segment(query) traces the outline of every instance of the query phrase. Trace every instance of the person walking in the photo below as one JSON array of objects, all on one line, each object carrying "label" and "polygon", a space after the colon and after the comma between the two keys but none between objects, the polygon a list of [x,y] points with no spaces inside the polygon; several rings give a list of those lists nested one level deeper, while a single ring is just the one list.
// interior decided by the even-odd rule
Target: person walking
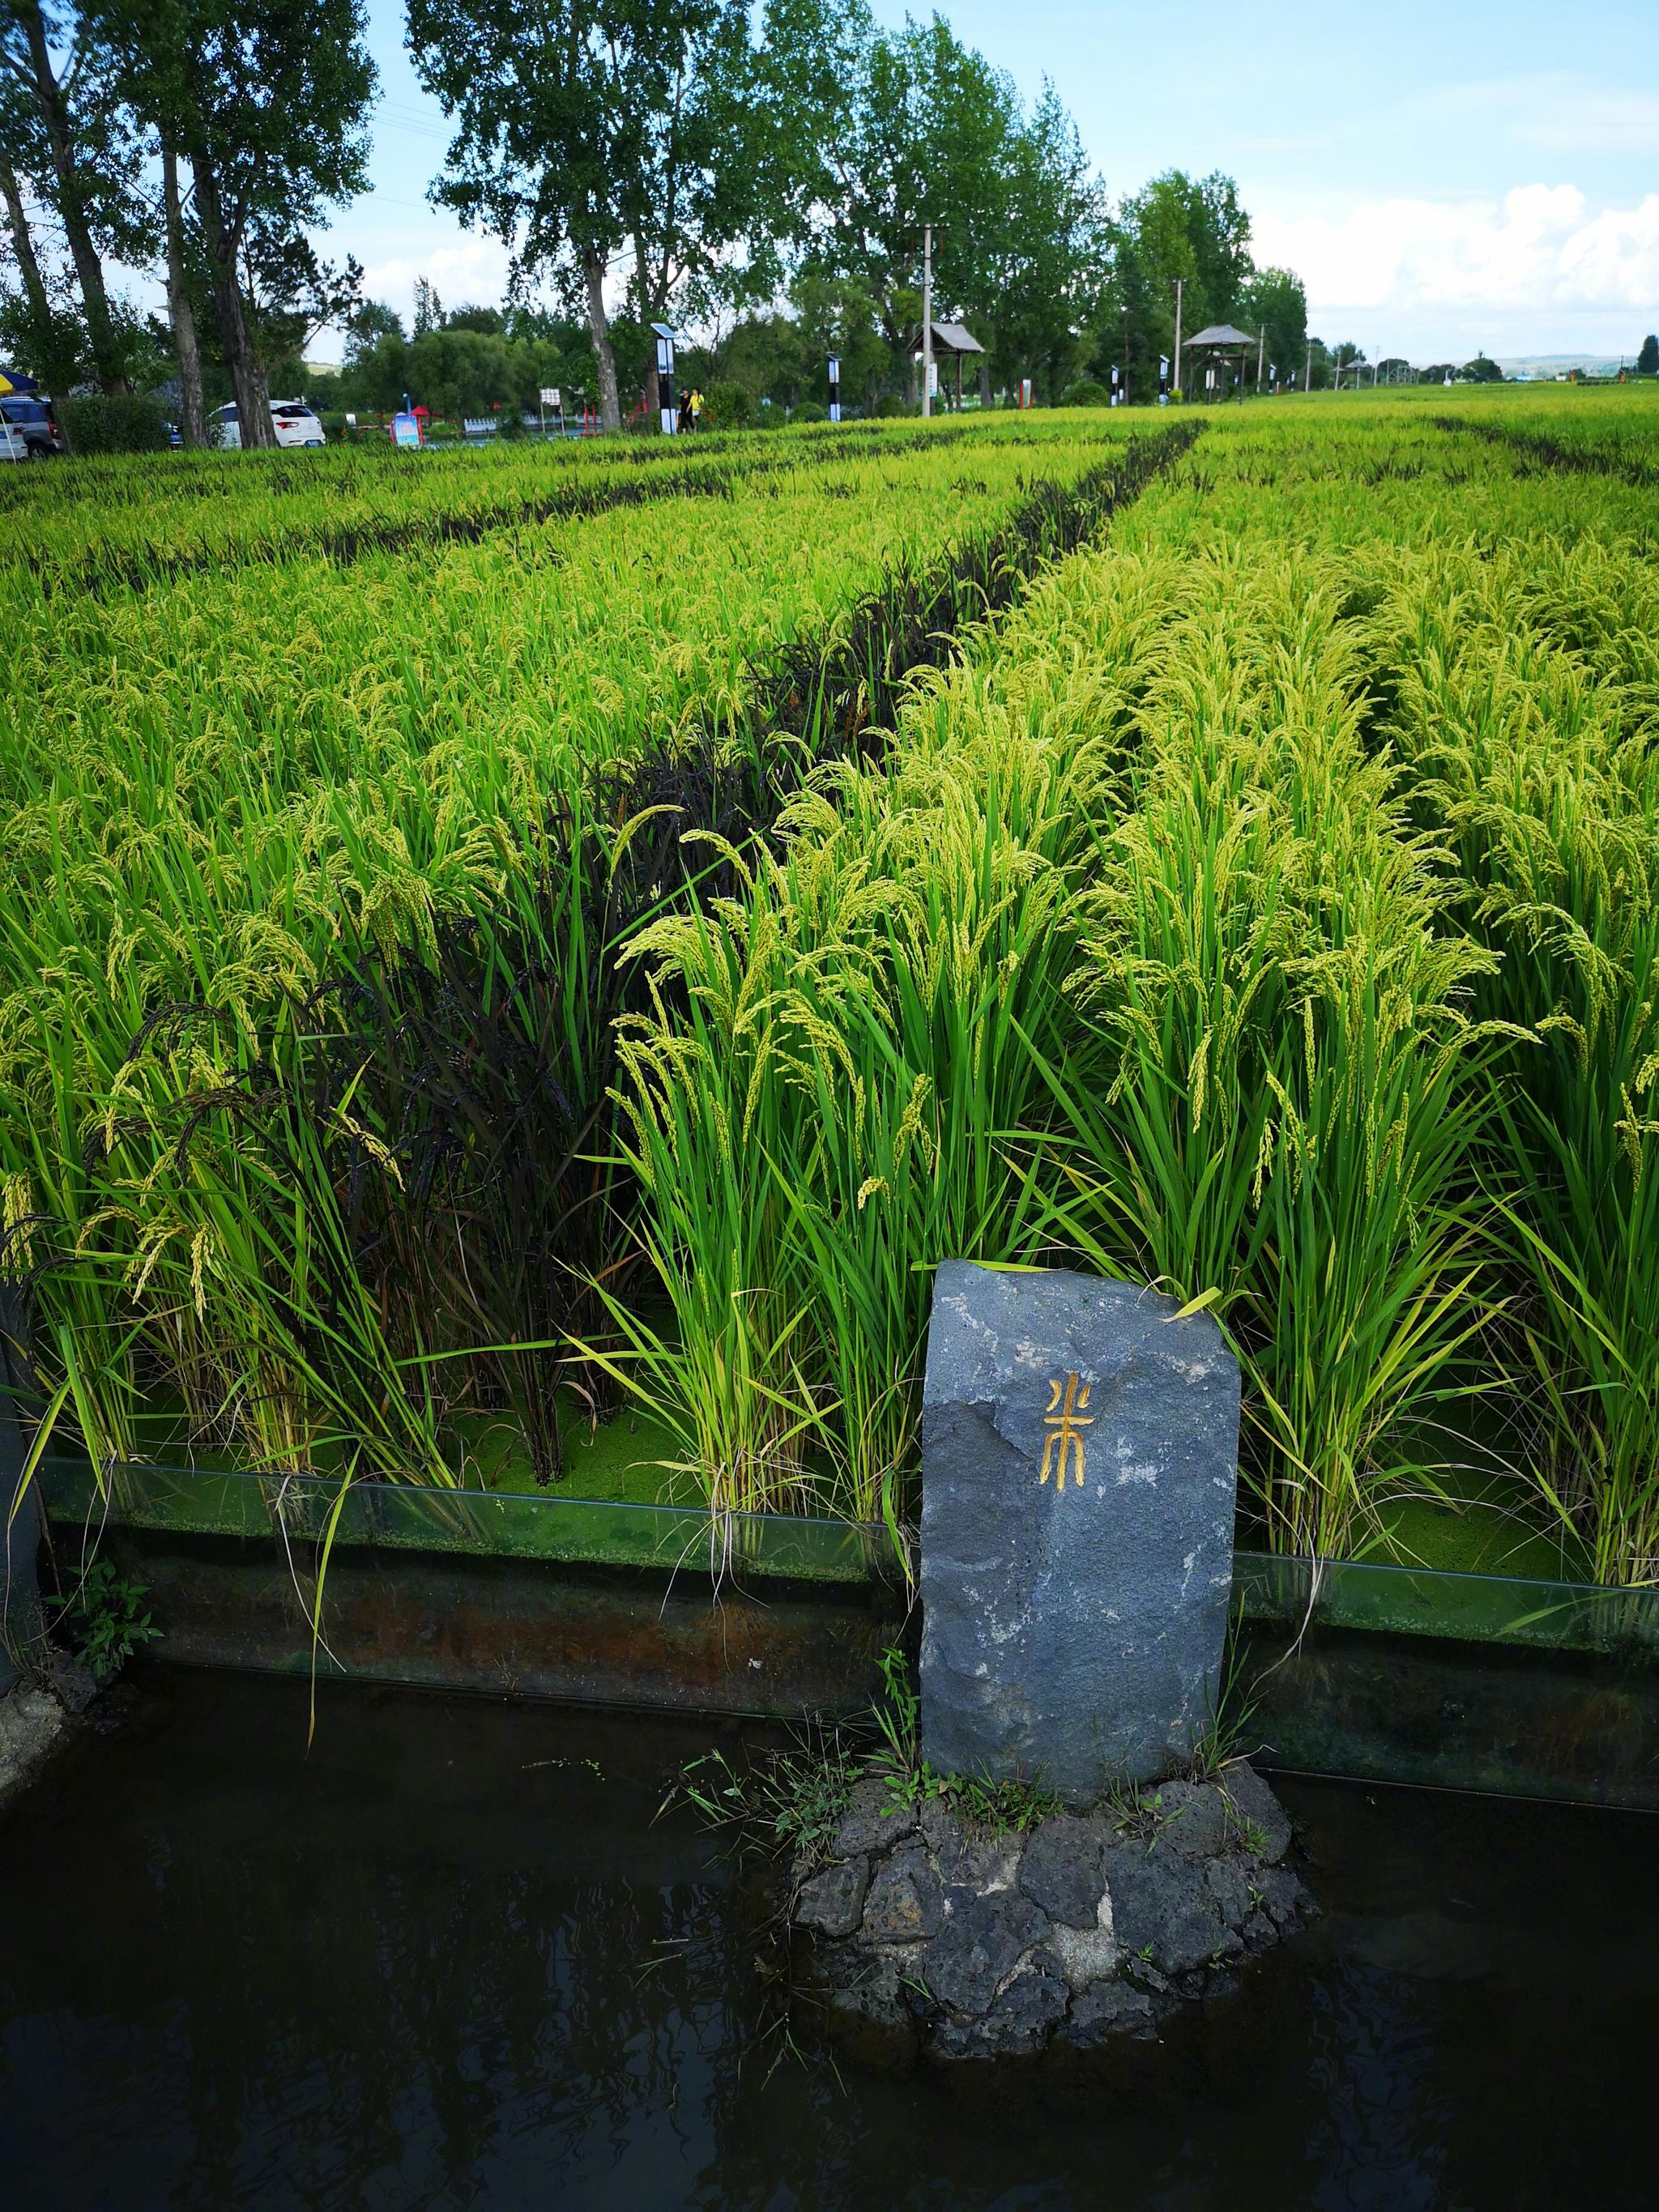
[{"label": "person walking", "polygon": [[693,393],[688,387],[681,395],[678,420],[678,429],[680,434],[689,433],[694,427]]},{"label": "person walking", "polygon": [[704,403],[703,396],[700,389],[694,386],[690,394],[690,403],[693,428],[700,428]]}]

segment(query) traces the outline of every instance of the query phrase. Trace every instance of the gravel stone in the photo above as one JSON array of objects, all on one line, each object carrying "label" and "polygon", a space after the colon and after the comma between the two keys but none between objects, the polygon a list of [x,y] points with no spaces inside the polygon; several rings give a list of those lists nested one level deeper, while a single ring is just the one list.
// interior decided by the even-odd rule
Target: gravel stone
[{"label": "gravel stone", "polygon": [[1095,1986],[1074,1998],[1069,2016],[1058,2028],[1056,2039],[1079,2050],[1095,2049],[1115,2036],[1128,2035],[1148,2039],[1155,2033],[1153,2005],[1144,1991],[1119,1980]]},{"label": "gravel stone", "polygon": [[88,1666],[64,1653],[52,1649],[45,1655],[45,1670],[52,1693],[66,1712],[76,1717],[85,1713],[103,1692],[104,1685]]},{"label": "gravel stone", "polygon": [[1031,2055],[1043,2049],[1052,2031],[1066,2014],[1069,1999],[1067,1986],[1060,1978],[1035,1967],[1018,1973],[992,2004],[981,2026],[980,2033],[991,2055],[1007,2056]]},{"label": "gravel stone", "polygon": [[1206,1869],[1206,1879],[1223,1919],[1232,1928],[1241,1929],[1255,1907],[1251,1887],[1255,1863],[1243,1854],[1210,1860]]},{"label": "gravel stone", "polygon": [[1025,1952],[1048,1935],[1048,1923],[1041,1911],[1017,1890],[987,1899],[961,1889],[946,1889],[945,1923],[921,1956],[920,1975],[932,1996],[957,2014],[971,2017],[985,2013],[1002,1984]]},{"label": "gravel stone", "polygon": [[[1173,1780],[1129,1805],[1048,1814],[1021,1838],[975,1827],[942,1798],[899,1810],[902,1826],[890,1841],[878,1823],[891,1801],[879,1784],[848,1808],[848,1836],[875,1835],[878,1844],[816,1869],[798,1897],[796,1922],[816,1937],[810,1969],[838,2039],[854,2057],[890,2069],[907,2070],[921,2052],[936,2060],[1029,2057],[1054,2043],[1087,2051],[1122,2035],[1151,2036],[1163,2020],[1237,1987],[1237,1961],[1274,1946],[1316,1908],[1293,1866],[1266,1866],[1245,1844],[1231,1790]],[[1272,1849],[1290,1838],[1267,1785],[1240,1769],[1234,1777],[1255,1838]]]},{"label": "gravel stone", "polygon": [[848,1948],[820,1953],[813,1981],[830,2024],[848,2051],[861,2062],[888,2070],[902,2070],[915,2060],[917,2036],[901,1961],[890,1956],[864,1954]]},{"label": "gravel stone", "polygon": [[832,1845],[836,1856],[849,1858],[860,1853],[879,1854],[916,1830],[917,1818],[915,1807],[895,1792],[884,1778],[866,1777],[854,1786],[848,1808],[835,1831]]},{"label": "gravel stone", "polygon": [[1100,1820],[1060,1814],[1043,1820],[1029,1837],[1019,1869],[1019,1887],[1054,1920],[1076,1929],[1096,1929],[1104,1887],[1103,1860],[1108,1832]]},{"label": "gravel stone", "polygon": [[1261,1868],[1254,1878],[1262,1909],[1282,1933],[1292,1932],[1302,1925],[1304,1918],[1317,1911],[1316,1904],[1294,1872],[1287,1868]]},{"label": "gravel stone", "polygon": [[1106,1883],[1110,1898],[1114,1931],[1125,1955],[1146,1960],[1164,1974],[1171,1975],[1208,1964],[1223,1934],[1223,1921],[1203,1869],[1161,1849],[1131,1846],[1109,1849],[1105,1856]]},{"label": "gravel stone", "polygon": [[1081,1929],[1058,1923],[1051,1928],[1046,1948],[1054,1959],[1057,1970],[1073,1990],[1080,1990],[1110,1976],[1118,1966],[1121,1950],[1110,1925]]},{"label": "gravel stone", "polygon": [[987,1893],[1012,1887],[1017,1879],[1023,1850],[1023,1838],[1011,1834],[998,1834],[974,1829],[951,1809],[936,1800],[924,1807],[921,1818],[921,1832],[933,1851],[941,1880]]},{"label": "gravel stone", "polygon": [[0,1698],[0,1801],[21,1790],[36,1771],[66,1728],[65,1713],[57,1699],[45,1691],[19,1685]]},{"label": "gravel stone", "polygon": [[850,1936],[860,1925],[870,1878],[869,1861],[862,1856],[826,1867],[806,1881],[798,1896],[794,1915],[796,1924],[830,1937]]},{"label": "gravel stone", "polygon": [[1162,1784],[1153,1795],[1153,1816],[1158,1843],[1193,1863],[1207,1858],[1225,1849],[1231,1839],[1229,1802],[1216,1786],[1174,1780]]},{"label": "gravel stone", "polygon": [[1257,1952],[1269,1948],[1279,1941],[1279,1931],[1265,1911],[1255,1911],[1244,1923],[1240,1932],[1247,1951]]},{"label": "gravel stone", "polygon": [[915,1942],[936,1936],[943,1923],[942,1886],[925,1850],[918,1843],[896,1851],[890,1858],[878,1863],[863,1908],[862,1933],[866,1940],[886,1943]]},{"label": "gravel stone", "polygon": [[1291,1822],[1268,1784],[1245,1760],[1236,1760],[1224,1769],[1217,1784],[1227,1800],[1231,1812],[1242,1837],[1247,1827],[1260,1846],[1255,1854],[1265,1865],[1277,1864],[1289,1850],[1292,1838]]}]

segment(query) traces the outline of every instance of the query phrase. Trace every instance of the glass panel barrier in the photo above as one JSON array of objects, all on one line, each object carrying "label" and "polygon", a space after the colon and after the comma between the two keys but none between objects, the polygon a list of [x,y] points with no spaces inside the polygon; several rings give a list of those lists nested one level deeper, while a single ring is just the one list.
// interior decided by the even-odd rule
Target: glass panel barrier
[{"label": "glass panel barrier", "polygon": [[1240,1552],[1235,1559],[1235,1586],[1245,1620],[1361,1630],[1406,1636],[1432,1637],[1543,1650],[1640,1656],[1659,1664],[1659,1589],[1608,1587],[1419,1568],[1382,1563],[1321,1560]]},{"label": "glass panel barrier", "polygon": [[[101,1495],[88,1462],[53,1456],[36,1476],[52,1521],[243,1537],[277,1534],[320,1540],[331,1529],[333,1544],[722,1573],[735,1571],[845,1583],[892,1570],[891,1539],[881,1526],[787,1515],[711,1515],[702,1508],[589,1500],[551,1492],[509,1493],[355,1481],[343,1487],[334,1478],[132,1463],[118,1466]],[[1577,1651],[1659,1654],[1659,1589],[1620,1589],[1366,1562],[1317,1560],[1242,1551],[1235,1555],[1235,1587],[1244,1620]]]},{"label": "glass panel barrier", "polygon": [[36,1475],[49,1519],[55,1523],[248,1538],[277,1534],[352,1546],[729,1575],[748,1573],[832,1582],[860,1582],[884,1570],[892,1556],[885,1528],[829,1519],[775,1515],[712,1515],[704,1509],[587,1500],[554,1494],[514,1494],[331,1480],[301,1474],[257,1474],[129,1463],[116,1468],[101,1492],[89,1462],[53,1457]]},{"label": "glass panel barrier", "polygon": [[[904,1634],[904,1595],[886,1530],[802,1516],[724,1516],[679,1507],[132,1464],[118,1467],[101,1490],[87,1463],[54,1457],[38,1477],[58,1545],[88,1547],[107,1528],[113,1554],[148,1590],[169,1658],[179,1663],[330,1669],[368,1679],[464,1688],[504,1682],[519,1694],[771,1714],[865,1711],[879,1691],[878,1654]],[[1238,1553],[1240,1742],[1271,1765],[1371,1779],[1659,1808],[1659,1593],[1358,1562],[1322,1562]],[[550,1564],[595,1565],[717,1577],[723,1604],[692,1579],[642,1590],[629,1578],[544,1574]],[[312,1625],[319,1540],[332,1529],[320,1644]],[[231,1539],[206,1556],[187,1540],[198,1535]]]},{"label": "glass panel barrier", "polygon": [[1270,1765],[1352,1778],[1659,1810],[1659,1650],[1654,1593],[1358,1564],[1253,1559],[1238,1562],[1243,1613],[1236,1648],[1235,1723],[1242,1747]]}]

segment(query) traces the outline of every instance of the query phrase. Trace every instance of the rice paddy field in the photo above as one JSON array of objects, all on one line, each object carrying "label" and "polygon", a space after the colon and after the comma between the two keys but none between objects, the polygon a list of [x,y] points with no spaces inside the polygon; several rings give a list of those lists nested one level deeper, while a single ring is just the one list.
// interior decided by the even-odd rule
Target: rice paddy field
[{"label": "rice paddy field", "polygon": [[1213,410],[1001,416],[545,452],[149,457],[11,472],[0,497],[0,1148],[13,1323],[43,1427],[104,1467],[152,1457],[469,1486],[536,1483],[886,1522],[902,1548],[916,1515],[920,1377],[932,1267],[947,1255],[1142,1276],[1217,1313],[1243,1363],[1248,1534],[1282,1551],[1538,1565],[1608,1583],[1652,1581],[1659,1557],[1659,401],[1626,389],[1322,397]]}]

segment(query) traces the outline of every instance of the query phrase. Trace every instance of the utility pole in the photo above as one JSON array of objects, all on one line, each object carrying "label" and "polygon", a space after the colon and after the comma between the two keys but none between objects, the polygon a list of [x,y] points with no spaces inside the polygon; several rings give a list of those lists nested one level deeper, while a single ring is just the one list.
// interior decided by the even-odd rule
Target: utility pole
[{"label": "utility pole", "polygon": [[931,238],[932,228],[930,224],[924,228],[924,272],[923,307],[924,311],[922,415],[925,419],[932,416],[933,362]]},{"label": "utility pole", "polygon": [[1173,371],[1174,374],[1174,392],[1178,398],[1182,391],[1181,362],[1182,299],[1183,279],[1177,277],[1176,283],[1176,304]]},{"label": "utility pole", "polygon": [[1258,348],[1257,378],[1256,388],[1258,396],[1261,393],[1265,343],[1265,325],[1261,325],[1259,331]]},{"label": "utility pole", "polygon": [[1311,357],[1311,340],[1308,340],[1304,368],[1304,393],[1310,392]]},{"label": "utility pole", "polygon": [[1122,310],[1123,332],[1123,372],[1121,385],[1124,404],[1129,404],[1129,310],[1127,304]]}]

